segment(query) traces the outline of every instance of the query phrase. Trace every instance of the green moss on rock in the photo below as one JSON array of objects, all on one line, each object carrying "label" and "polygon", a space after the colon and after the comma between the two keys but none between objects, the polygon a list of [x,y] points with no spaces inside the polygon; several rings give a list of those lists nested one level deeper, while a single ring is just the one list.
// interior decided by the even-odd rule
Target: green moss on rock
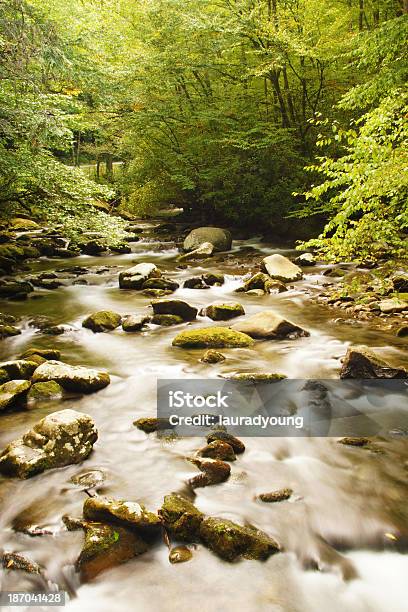
[{"label": "green moss on rock", "polygon": [[280,547],[278,543],[265,533],[254,528],[244,527],[225,519],[213,517],[202,521],[200,527],[200,536],[203,542],[214,552],[222,558],[228,561],[233,561],[240,557],[250,559],[265,560],[271,555],[279,551]]},{"label": "green moss on rock", "polygon": [[115,329],[120,326],[122,319],[120,315],[114,312],[110,311],[99,311],[90,315],[82,322],[82,326],[86,328],[91,329],[94,333],[98,333],[107,331],[111,331]]},{"label": "green moss on rock", "polygon": [[105,522],[117,522],[129,527],[133,527],[141,529],[150,529],[158,526],[162,523],[157,515],[147,510],[144,505],[135,502],[96,496],[85,500],[83,508],[83,514],[86,519]]},{"label": "green moss on rock", "polygon": [[204,516],[192,503],[176,493],[165,496],[163,504],[159,512],[164,526],[176,537],[181,540],[194,541],[198,540],[199,528]]},{"label": "green moss on rock", "polygon": [[254,344],[254,340],[244,333],[238,332],[225,327],[211,327],[206,328],[184,331],[177,335],[173,340],[173,346],[187,348],[234,348],[249,347]]}]

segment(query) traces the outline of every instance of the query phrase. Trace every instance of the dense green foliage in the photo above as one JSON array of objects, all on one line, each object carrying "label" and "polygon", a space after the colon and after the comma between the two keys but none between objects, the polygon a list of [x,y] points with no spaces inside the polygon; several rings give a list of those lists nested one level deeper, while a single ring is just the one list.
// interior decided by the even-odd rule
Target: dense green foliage
[{"label": "dense green foliage", "polygon": [[[265,0],[70,0],[0,0],[0,201],[3,211],[21,207],[45,218],[63,220],[67,228],[92,227],[93,204],[101,199],[138,215],[148,215],[163,207],[180,206],[206,222],[222,221],[261,228],[275,227],[287,216],[324,214],[328,220],[324,233],[312,243],[330,258],[403,253],[407,219],[406,190],[406,52],[408,3],[404,0]],[[99,225],[118,240],[122,228],[99,213]],[[95,162],[95,177],[75,166]]]}]

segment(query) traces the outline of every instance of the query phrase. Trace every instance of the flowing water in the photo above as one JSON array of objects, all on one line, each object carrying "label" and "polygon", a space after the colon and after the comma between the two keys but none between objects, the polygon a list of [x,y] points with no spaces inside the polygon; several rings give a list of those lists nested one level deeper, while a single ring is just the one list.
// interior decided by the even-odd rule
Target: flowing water
[{"label": "flowing water", "polygon": [[[31,345],[61,349],[63,361],[106,369],[111,375],[112,384],[98,393],[78,399],[41,404],[33,410],[3,414],[0,419],[0,448],[23,433],[48,413],[69,407],[92,415],[100,435],[93,452],[84,464],[48,471],[29,480],[1,479],[0,549],[22,552],[45,567],[51,584],[58,584],[70,593],[66,612],[87,610],[106,612],[119,610],[210,611],[260,610],[306,612],[318,611],[401,612],[407,609],[408,593],[407,518],[407,471],[408,448],[403,436],[380,440],[382,453],[344,447],[331,438],[245,438],[247,450],[233,464],[228,482],[196,490],[196,506],[205,513],[255,525],[269,533],[283,545],[284,551],[263,562],[246,560],[228,565],[202,546],[195,547],[190,563],[170,565],[166,546],[158,543],[145,554],[98,576],[92,583],[80,585],[72,566],[82,546],[83,532],[67,532],[60,521],[63,514],[81,516],[85,494],[69,481],[73,475],[96,468],[107,475],[97,493],[143,502],[150,510],[159,508],[166,493],[183,489],[184,482],[198,471],[187,459],[204,441],[197,438],[165,440],[141,432],[131,424],[138,417],[155,415],[157,378],[208,378],[239,371],[278,372],[293,378],[338,378],[340,360],[350,343],[370,346],[392,363],[408,366],[406,342],[386,332],[373,331],[365,324],[333,323],[333,312],[307,300],[299,288],[277,295],[254,297],[232,292],[242,281],[239,269],[211,261],[182,270],[177,268],[177,251],[173,244],[135,243],[132,254],[95,258],[84,256],[66,261],[41,259],[32,266],[35,271],[83,265],[96,270],[84,276],[90,285],[73,285],[50,291],[40,290],[25,302],[2,302],[0,310],[23,317],[23,334],[1,342],[0,358],[11,359]],[[257,342],[254,349],[223,349],[228,360],[215,366],[198,362],[202,352],[172,348],[171,340],[185,325],[168,328],[151,327],[145,331],[131,334],[119,330],[98,335],[81,327],[82,320],[91,312],[108,309],[124,314],[148,312],[149,298],[137,292],[118,289],[118,272],[136,262],[153,261],[167,276],[179,282],[208,270],[227,273],[225,285],[205,290],[178,289],[172,296],[199,307],[219,300],[241,301],[248,315],[270,307],[311,332],[310,337],[293,340]],[[70,329],[58,337],[43,336],[27,323],[35,315],[46,315]],[[36,577],[3,571],[0,575],[1,590],[34,588]],[[266,505],[254,499],[258,493],[290,486],[295,492],[290,501]],[[35,539],[13,528],[32,523],[52,532]],[[255,240],[235,243],[235,253],[248,244],[261,253],[277,252],[275,247]],[[300,286],[315,287],[322,279],[317,268],[310,268]],[[189,327],[209,325],[208,319],[200,318]],[[101,266],[110,266],[104,274],[96,273]]]}]

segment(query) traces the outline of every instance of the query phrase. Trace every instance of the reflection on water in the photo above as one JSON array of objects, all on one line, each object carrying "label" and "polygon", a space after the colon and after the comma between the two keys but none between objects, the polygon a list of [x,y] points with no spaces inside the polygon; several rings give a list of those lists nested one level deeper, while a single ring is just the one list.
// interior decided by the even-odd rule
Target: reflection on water
[{"label": "reflection on water", "polygon": [[[177,269],[175,245],[138,242],[132,254],[107,257],[80,257],[65,262],[42,259],[33,266],[36,271],[83,265],[92,268],[108,266],[108,272],[83,275],[90,285],[72,285],[52,291],[37,291],[27,302],[3,302],[0,310],[24,317],[23,335],[1,342],[0,358],[13,358],[30,345],[58,347],[67,362],[105,367],[112,375],[112,385],[96,394],[73,401],[43,405],[31,411],[2,414],[0,422],[0,447],[20,435],[46,414],[66,406],[91,414],[99,431],[99,439],[87,463],[50,471],[27,481],[1,480],[0,548],[25,553],[47,568],[49,580],[77,594],[65,609],[101,611],[124,610],[257,610],[313,612],[352,610],[356,612],[405,611],[408,591],[405,579],[407,572],[407,443],[403,437],[377,440],[377,452],[340,446],[334,439],[246,438],[247,451],[232,464],[232,478],[222,484],[197,490],[196,505],[204,512],[261,527],[282,543],[285,551],[264,563],[248,561],[227,565],[203,547],[197,547],[189,564],[169,565],[167,547],[157,544],[145,555],[99,576],[92,584],[80,586],[72,565],[81,547],[82,535],[62,530],[61,514],[80,515],[85,495],[68,481],[85,468],[102,470],[107,477],[98,492],[142,502],[152,509],[160,507],[164,494],[182,489],[185,481],[198,471],[186,458],[204,442],[197,437],[168,441],[145,435],[131,424],[138,417],[155,415],[157,378],[205,378],[238,371],[279,372],[291,378],[337,378],[341,359],[350,343],[369,345],[393,363],[408,366],[408,356],[402,340],[364,326],[352,327],[333,323],[332,314],[320,306],[307,303],[298,289],[259,298],[233,293],[241,278],[227,273],[225,286],[202,290],[179,289],[172,295],[199,307],[220,300],[241,301],[248,315],[269,307],[310,331],[310,337],[293,340],[257,342],[254,349],[224,349],[227,360],[214,366],[198,362],[202,351],[171,348],[172,337],[187,324],[170,328],[151,327],[141,333],[127,334],[121,330],[99,335],[81,327],[82,320],[93,311],[109,308],[122,314],[148,312],[149,298],[138,292],[118,290],[117,273],[137,261],[152,261],[181,285],[185,279],[209,270],[229,272],[221,263],[208,262],[186,269]],[[32,317],[45,315],[69,328],[65,334],[55,337],[39,335],[28,324]],[[289,501],[269,505],[255,500],[256,494],[289,486],[295,493]],[[0,585],[3,590],[28,588],[32,577],[21,577],[18,572],[3,572]],[[34,538],[14,531],[12,526],[39,525],[55,534]],[[312,286],[319,277],[315,267],[302,283]],[[189,328],[207,326],[210,320],[199,317]],[[263,242],[262,253],[276,250]],[[249,245],[260,248],[255,239]]]}]

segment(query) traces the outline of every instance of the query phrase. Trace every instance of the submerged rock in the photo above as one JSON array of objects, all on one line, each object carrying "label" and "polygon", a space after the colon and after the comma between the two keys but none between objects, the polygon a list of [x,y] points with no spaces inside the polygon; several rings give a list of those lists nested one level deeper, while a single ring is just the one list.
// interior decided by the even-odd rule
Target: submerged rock
[{"label": "submerged rock", "polygon": [[33,384],[29,392],[27,397],[28,401],[47,400],[59,399],[63,396],[64,390],[57,382],[53,381],[46,382],[41,382]]},{"label": "submerged rock", "polygon": [[11,552],[4,552],[2,556],[2,565],[4,569],[11,570],[18,570],[26,572],[30,574],[36,574],[40,575],[43,571],[41,567],[36,563],[30,560],[25,556],[19,553]]},{"label": "submerged rock", "polygon": [[298,326],[283,318],[271,310],[266,310],[251,316],[233,325],[232,329],[236,331],[244,333],[253,338],[260,339],[276,339],[288,337],[308,336],[310,334]]},{"label": "submerged rock", "polygon": [[39,356],[47,360],[59,360],[61,356],[61,352],[56,349],[44,349],[36,347],[31,347],[24,352],[20,355],[19,359],[29,359],[33,356]]},{"label": "submerged rock", "polygon": [[214,441],[219,440],[223,441],[229,444],[233,449],[236,454],[242,454],[245,450],[245,446],[243,442],[231,434],[221,430],[210,433],[207,437],[207,442],[208,444]]},{"label": "submerged rock", "polygon": [[195,476],[189,480],[189,485],[194,488],[198,488],[221,483],[225,481],[229,478],[231,470],[230,465],[218,459],[204,459],[194,458],[190,460],[199,468],[202,473]]},{"label": "submerged rock", "polygon": [[217,351],[212,349],[208,349],[203,355],[200,361],[207,363],[213,364],[225,361],[226,357],[221,353]]},{"label": "submerged rock", "polygon": [[271,492],[266,493],[262,493],[258,496],[260,500],[266,503],[272,503],[277,502],[284,501],[290,498],[293,494],[293,490],[289,488],[285,488]]},{"label": "submerged rock", "polygon": [[200,247],[204,243],[211,243],[214,247],[214,251],[226,251],[231,249],[232,243],[232,237],[230,232],[222,228],[212,227],[201,227],[191,231],[183,242],[183,249],[186,251],[191,251]]},{"label": "submerged rock", "polygon": [[378,378],[393,379],[408,378],[408,371],[403,368],[393,367],[381,359],[374,353],[365,347],[353,347],[348,349],[341,368],[340,379],[374,379]]},{"label": "submerged rock", "polygon": [[182,317],[177,315],[167,314],[156,314],[150,319],[150,323],[161,326],[171,326],[183,323],[184,321]]},{"label": "submerged rock", "polygon": [[104,388],[111,382],[108,373],[80,366],[73,366],[60,361],[50,360],[38,367],[34,373],[32,379],[33,383],[40,382],[55,381],[61,385],[64,389],[75,392],[82,393],[91,393]]},{"label": "submerged rock", "polygon": [[229,380],[238,381],[243,381],[254,382],[258,381],[263,382],[274,382],[288,378],[284,375],[275,373],[265,373],[247,372],[241,373],[223,374],[222,377]]},{"label": "submerged rock", "polygon": [[26,380],[12,380],[5,383],[0,386],[0,411],[4,410],[13,406],[18,403],[25,403],[27,396],[27,394],[31,386],[30,382]]},{"label": "submerged rock", "polygon": [[81,472],[75,475],[70,478],[70,482],[86,490],[100,486],[105,480],[105,474],[100,470],[92,470],[85,472]]},{"label": "submerged rock", "polygon": [[83,514],[85,518],[94,521],[109,522],[117,522],[126,527],[133,527],[144,530],[158,527],[161,523],[160,518],[155,514],[147,510],[144,505],[131,501],[119,500],[98,496],[86,498],[83,508]]},{"label": "submerged rock", "polygon": [[222,461],[234,461],[236,458],[235,453],[231,445],[221,440],[214,440],[198,451],[199,456],[215,459],[218,459]]},{"label": "submerged rock", "polygon": [[0,281],[0,298],[5,299],[24,299],[35,289],[31,283],[22,281],[17,281]]},{"label": "submerged rock", "polygon": [[88,457],[98,436],[93,420],[89,415],[67,409],[50,414],[37,423],[34,427],[20,438],[9,444],[0,456],[0,472],[6,475],[22,478],[29,478],[48,469],[79,463]]},{"label": "submerged rock", "polygon": [[170,290],[160,289],[155,289],[149,288],[151,289],[143,289],[142,294],[149,297],[156,298],[156,299],[164,297],[174,292]]},{"label": "submerged rock", "polygon": [[244,308],[241,304],[237,303],[217,303],[206,307],[204,311],[204,315],[215,321],[228,320],[245,314]]},{"label": "submerged rock", "polygon": [[153,309],[154,315],[161,315],[165,314],[170,315],[175,315],[181,317],[183,321],[191,321],[195,319],[198,312],[197,308],[191,306],[187,303],[181,300],[169,299],[153,300],[151,303]]},{"label": "submerged rock", "polygon": [[265,533],[257,529],[248,527],[244,527],[225,519],[213,517],[203,520],[200,526],[200,536],[203,542],[214,552],[222,558],[228,561],[232,561],[240,557],[250,559],[265,560],[271,555],[280,551],[280,545]]},{"label": "submerged rock", "polygon": [[80,573],[82,581],[87,582],[93,579],[102,572],[125,562],[147,551],[148,547],[145,541],[132,530],[119,526],[115,526],[99,523],[87,522],[82,525],[85,531],[85,540],[84,545],[75,565],[76,569]]},{"label": "submerged rock", "polygon": [[301,268],[293,263],[287,258],[279,254],[273,254],[263,259],[262,264],[266,271],[272,279],[275,279],[284,282],[293,282],[301,279],[303,275]]},{"label": "submerged rock", "polygon": [[214,250],[214,245],[209,242],[203,242],[199,247],[178,257],[179,261],[187,261],[198,260],[203,259],[209,257],[213,254]]},{"label": "submerged rock", "polygon": [[339,440],[338,439],[338,443],[345,445],[357,447],[363,447],[369,444],[370,443],[370,439],[365,437],[345,437]]},{"label": "submerged rock", "polygon": [[5,371],[6,371],[10,378],[17,379],[28,379],[32,376],[38,365],[37,363],[27,360],[14,360],[0,363],[0,368]]},{"label": "submerged rock", "polygon": [[171,549],[169,553],[169,559],[170,563],[174,564],[186,562],[190,560],[193,556],[191,550],[185,546],[178,546]]},{"label": "submerged rock", "polygon": [[181,496],[173,493],[165,496],[161,509],[159,510],[159,514],[165,527],[177,538],[181,540],[194,541],[198,540],[200,525],[204,517],[203,513],[198,510],[192,503]]},{"label": "submerged rock", "polygon": [[110,311],[99,311],[90,315],[82,322],[82,326],[91,330],[95,333],[109,331],[113,330],[120,326],[122,319],[120,315],[114,312]]},{"label": "submerged rock", "polygon": [[140,331],[150,319],[150,317],[143,315],[130,315],[125,317],[122,323],[122,329],[126,332],[133,332]]},{"label": "submerged rock", "polygon": [[173,340],[172,345],[177,347],[192,348],[232,348],[249,347],[255,342],[249,335],[224,327],[211,327],[184,331],[177,335]]},{"label": "submerged rock", "polygon": [[168,419],[163,418],[147,417],[143,417],[136,420],[133,424],[139,429],[147,433],[152,433],[158,430],[168,429],[170,426]]},{"label": "submerged rock", "polygon": [[401,326],[396,332],[396,336],[399,337],[407,337],[408,335],[408,326]]},{"label": "submerged rock", "polygon": [[140,263],[124,271],[119,274],[119,286],[123,289],[141,289],[145,281],[151,278],[157,278],[161,276],[160,270],[152,263]]}]

